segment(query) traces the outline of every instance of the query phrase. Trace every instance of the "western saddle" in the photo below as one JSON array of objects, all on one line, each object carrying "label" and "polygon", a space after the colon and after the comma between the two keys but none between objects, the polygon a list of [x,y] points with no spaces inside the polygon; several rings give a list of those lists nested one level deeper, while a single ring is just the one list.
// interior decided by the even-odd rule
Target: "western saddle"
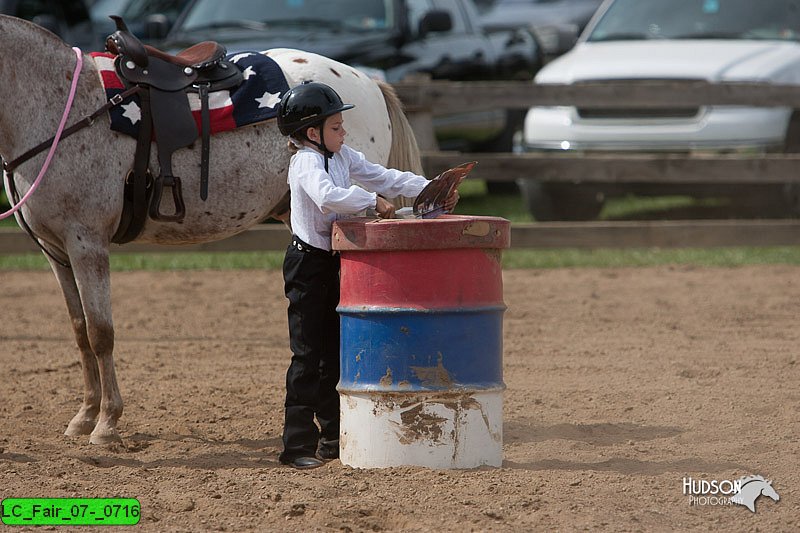
[{"label": "western saddle", "polygon": [[[116,55],[115,64],[117,73],[127,88],[137,87],[140,100],[141,118],[133,167],[126,178],[125,203],[122,219],[112,241],[121,244],[135,239],[141,231],[148,212],[151,219],[172,222],[181,222],[185,215],[185,206],[182,195],[181,180],[172,174],[172,155],[176,150],[190,145],[202,135],[200,197],[205,201],[208,195],[208,182],[210,119],[208,96],[210,92],[236,87],[243,82],[242,73],[236,65],[224,59],[226,51],[222,45],[212,41],[202,42],[172,55],[140,42],[128,29],[121,17],[112,16],[118,30],[105,41],[107,50]],[[201,103],[201,129],[199,133],[189,105],[188,92],[197,92]],[[160,211],[163,187],[171,188],[174,212],[168,215]],[[154,134],[160,173],[154,179],[149,169],[150,150]]]}]

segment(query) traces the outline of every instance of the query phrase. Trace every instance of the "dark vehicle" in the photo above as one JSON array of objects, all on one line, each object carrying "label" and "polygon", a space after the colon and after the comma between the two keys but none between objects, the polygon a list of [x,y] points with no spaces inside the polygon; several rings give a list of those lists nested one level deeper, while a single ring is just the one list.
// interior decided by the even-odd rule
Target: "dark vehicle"
[{"label": "dark vehicle", "polygon": [[[226,46],[229,52],[261,50],[286,47],[317,53],[360,68],[376,78],[397,82],[412,74],[425,74],[434,79],[479,80],[531,79],[541,65],[537,42],[524,30],[485,33],[472,0],[250,0],[193,0],[158,47],[175,51],[204,40],[214,40]],[[434,118],[437,137],[442,148],[510,151],[512,134],[520,130],[525,111],[494,110]]]},{"label": "dark vehicle", "polygon": [[602,2],[602,0],[496,0],[488,7],[483,8],[482,22],[487,29],[509,29],[525,26],[530,30],[539,42],[545,56],[549,60],[568,51],[576,43],[578,36],[583,30]]},{"label": "dark vehicle", "polygon": [[96,36],[86,3],[82,0],[0,0],[0,14],[13,16],[34,22],[52,32],[71,45],[76,46],[85,51],[93,51],[102,49],[102,43]]},{"label": "dark vehicle", "polygon": [[90,11],[96,31],[103,42],[107,36],[114,32],[116,28],[114,23],[108,16],[113,15],[118,15],[123,17],[130,31],[144,42],[148,42],[156,38],[163,38],[177,18],[181,11],[188,4],[190,0],[99,0],[91,6]]}]

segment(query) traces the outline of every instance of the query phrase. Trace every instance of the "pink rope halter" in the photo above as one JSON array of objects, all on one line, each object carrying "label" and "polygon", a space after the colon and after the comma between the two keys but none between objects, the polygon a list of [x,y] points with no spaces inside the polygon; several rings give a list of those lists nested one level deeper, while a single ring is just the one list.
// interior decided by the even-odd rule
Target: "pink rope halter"
[{"label": "pink rope halter", "polygon": [[0,214],[0,220],[9,217],[19,210],[30,197],[38,187],[51,162],[53,156],[58,145],[72,106],[77,87],[78,80],[82,69],[83,58],[81,50],[76,47],[71,48],[76,53],[77,61],[67,102],[60,123],[45,161],[37,177],[28,191],[20,200],[20,201],[9,210],[4,213]]}]

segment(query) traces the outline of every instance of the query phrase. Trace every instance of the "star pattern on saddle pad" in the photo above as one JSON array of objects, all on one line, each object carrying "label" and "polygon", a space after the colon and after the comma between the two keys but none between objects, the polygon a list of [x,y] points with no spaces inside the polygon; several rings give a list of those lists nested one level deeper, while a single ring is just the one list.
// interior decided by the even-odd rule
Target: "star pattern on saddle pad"
[{"label": "star pattern on saddle pad", "polygon": [[141,120],[141,110],[139,106],[136,102],[132,101],[127,104],[120,105],[124,110],[122,116],[130,120],[132,124],[135,124]]},{"label": "star pattern on saddle pad", "polygon": [[265,92],[262,97],[256,99],[259,103],[259,108],[274,108],[280,101],[280,93],[275,93]]},{"label": "star pattern on saddle pad", "polygon": [[248,80],[251,76],[255,75],[255,71],[254,71],[252,66],[248,66],[245,70],[242,71],[243,77],[244,80]]},{"label": "star pattern on saddle pad", "polygon": [[238,63],[241,59],[254,55],[254,52],[244,52],[246,53],[241,53],[231,56],[229,60],[234,63]]}]

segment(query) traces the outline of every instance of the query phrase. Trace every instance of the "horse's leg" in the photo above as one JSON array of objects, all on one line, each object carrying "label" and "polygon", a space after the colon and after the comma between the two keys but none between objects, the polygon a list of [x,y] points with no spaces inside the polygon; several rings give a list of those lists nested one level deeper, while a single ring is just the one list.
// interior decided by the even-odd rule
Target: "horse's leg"
[{"label": "horse's leg", "polygon": [[86,332],[90,347],[96,358],[96,362],[101,388],[100,406],[98,420],[90,436],[90,442],[94,444],[105,444],[122,441],[115,426],[123,411],[123,404],[116,378],[113,359],[114,337],[111,304],[110,269],[107,242],[103,242],[101,237],[83,233],[67,240],[67,249],[86,322]]},{"label": "horse's leg", "polygon": [[272,217],[284,223],[287,227],[290,233],[292,232],[291,223],[291,198],[290,191],[287,191],[274,207],[267,213],[266,217]]},{"label": "horse's leg", "polygon": [[78,290],[72,270],[64,267],[50,259],[50,264],[64,295],[78,347],[80,351],[84,383],[84,394],[83,403],[78,412],[70,422],[65,432],[67,436],[89,435],[95,427],[100,407],[101,395],[101,386],[98,366],[95,355],[91,348],[87,332],[86,321]]}]

